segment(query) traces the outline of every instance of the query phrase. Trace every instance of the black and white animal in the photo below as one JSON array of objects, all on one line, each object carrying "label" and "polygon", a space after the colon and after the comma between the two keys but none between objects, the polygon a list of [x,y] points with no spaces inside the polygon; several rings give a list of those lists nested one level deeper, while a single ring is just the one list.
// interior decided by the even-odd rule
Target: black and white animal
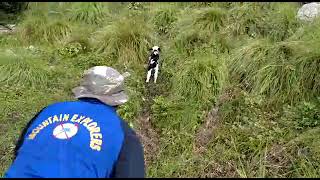
[{"label": "black and white animal", "polygon": [[154,46],[148,50],[152,51],[151,52],[150,56],[149,54],[148,65],[148,69],[146,82],[148,83],[152,74],[153,71],[154,73],[154,82],[155,84],[158,76],[159,68],[159,59],[161,50],[160,47],[156,46]]}]

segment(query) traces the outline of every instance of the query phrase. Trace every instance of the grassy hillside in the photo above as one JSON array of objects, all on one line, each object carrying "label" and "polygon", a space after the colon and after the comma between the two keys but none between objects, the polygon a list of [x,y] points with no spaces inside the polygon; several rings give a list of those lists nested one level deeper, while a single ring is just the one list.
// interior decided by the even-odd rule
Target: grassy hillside
[{"label": "grassy hillside", "polygon": [[[112,66],[123,72],[127,71],[132,74],[126,83],[131,100],[118,110],[121,117],[132,124],[144,143],[147,169],[147,177],[320,177],[320,50],[320,21],[316,20],[311,23],[303,23],[296,19],[296,14],[299,7],[299,3],[230,3],[224,2],[208,3],[87,3],[38,3],[29,3],[29,9],[22,14],[17,25],[17,31],[11,35],[0,35],[0,143],[0,172],[2,176],[12,161],[14,145],[24,125],[43,107],[51,103],[73,99],[71,89],[77,85],[84,70],[92,66],[103,65]],[[160,71],[157,85],[145,84],[146,72],[145,65],[149,48],[156,44],[162,48]]]}]

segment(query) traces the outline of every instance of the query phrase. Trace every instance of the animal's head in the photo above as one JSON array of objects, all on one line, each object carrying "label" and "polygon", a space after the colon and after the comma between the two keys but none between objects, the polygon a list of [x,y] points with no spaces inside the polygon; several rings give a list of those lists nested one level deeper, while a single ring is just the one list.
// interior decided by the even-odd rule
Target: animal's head
[{"label": "animal's head", "polygon": [[148,50],[152,51],[150,52],[156,55],[159,54],[160,54],[161,51],[160,47],[156,46],[154,46]]}]

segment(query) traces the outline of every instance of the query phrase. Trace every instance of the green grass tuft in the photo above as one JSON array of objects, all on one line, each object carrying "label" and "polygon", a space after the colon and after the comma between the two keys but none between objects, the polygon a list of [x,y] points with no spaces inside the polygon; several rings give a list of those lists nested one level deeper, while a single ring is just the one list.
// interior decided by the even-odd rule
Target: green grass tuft
[{"label": "green grass tuft", "polygon": [[173,88],[177,95],[184,97],[191,97],[198,102],[205,104],[214,100],[217,96],[221,92],[225,82],[226,78],[224,73],[226,69],[224,62],[224,59],[220,58],[210,55],[199,54],[186,61],[181,65],[185,68],[181,68],[180,71],[176,72],[175,76],[173,79],[174,88]]},{"label": "green grass tuft", "polygon": [[0,61],[4,63],[0,66],[1,72],[0,84],[5,85],[20,87],[18,86],[33,87],[44,87],[49,85],[50,79],[49,80],[50,73],[48,68],[43,65],[41,60],[35,56],[29,55],[27,53],[21,54],[21,52],[13,52],[12,50],[10,54],[6,53],[4,55]]},{"label": "green grass tuft", "polygon": [[88,25],[97,25],[102,23],[105,19],[107,15],[106,10],[106,9],[103,3],[99,2],[91,2],[93,3],[85,2],[81,2],[77,3],[73,3],[70,10],[69,15],[70,16],[69,20],[72,21],[84,23]]}]

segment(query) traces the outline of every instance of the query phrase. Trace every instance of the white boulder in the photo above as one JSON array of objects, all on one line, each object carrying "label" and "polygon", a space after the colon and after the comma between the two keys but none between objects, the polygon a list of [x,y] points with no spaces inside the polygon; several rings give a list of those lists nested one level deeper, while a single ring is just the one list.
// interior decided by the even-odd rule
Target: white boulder
[{"label": "white boulder", "polygon": [[311,2],[313,3],[308,3],[303,5],[298,11],[297,16],[300,20],[307,21],[311,21],[319,15],[320,11],[320,3],[316,2]]}]

